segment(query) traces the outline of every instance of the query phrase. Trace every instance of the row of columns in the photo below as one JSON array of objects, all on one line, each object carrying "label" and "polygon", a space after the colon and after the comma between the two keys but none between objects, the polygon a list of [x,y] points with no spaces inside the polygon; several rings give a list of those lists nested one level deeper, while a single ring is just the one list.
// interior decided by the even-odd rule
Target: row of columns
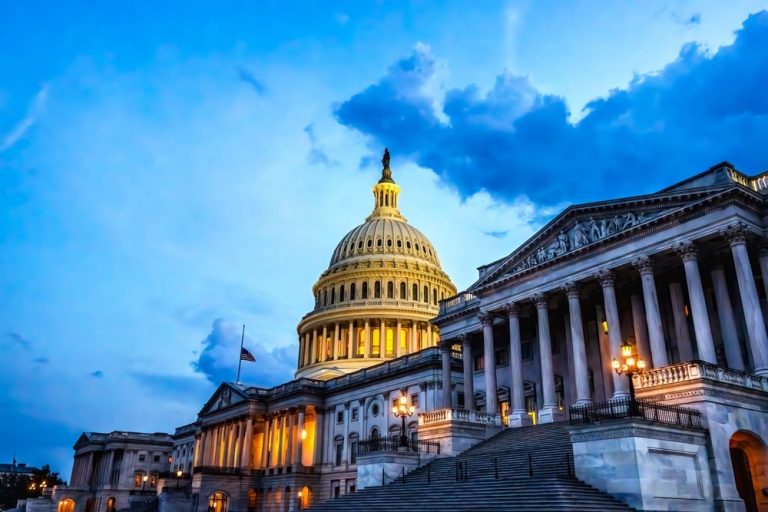
[{"label": "row of columns", "polygon": [[[747,335],[754,362],[754,373],[768,375],[768,338],[746,244],[746,231],[743,225],[736,224],[721,232],[730,243],[747,329]],[[642,300],[636,294],[631,297],[633,324],[639,352],[646,359],[649,366],[662,367],[669,364],[659,308],[652,260],[645,255],[632,262],[640,275],[643,294]],[[686,241],[672,247],[682,259],[687,284],[699,359],[712,364],[717,363],[698,262],[698,252],[693,241]],[[576,404],[591,403],[584,332],[578,284],[568,281],[561,287],[568,300],[570,337]],[[539,293],[531,298],[537,310],[543,399],[544,403],[539,415],[541,422],[551,421],[558,412],[552,361],[551,340],[546,295]],[[525,405],[518,301],[506,305],[506,314],[509,324],[509,345],[511,381],[511,422],[523,423],[528,421]],[[712,279],[728,365],[734,369],[745,370],[736,332],[736,324],[722,265],[715,265],[711,271]],[[619,313],[612,270],[606,268],[595,275],[602,288],[608,332],[609,358],[619,358],[622,344]],[[493,312],[483,312],[479,316],[483,334],[485,361],[484,369],[487,413],[498,413],[498,406],[493,329]],[[683,319],[676,319],[680,354],[682,361],[694,358],[689,335],[686,341],[687,324],[682,312],[683,306],[682,290],[673,283],[669,286],[673,308]],[[474,409],[473,360],[469,339],[463,339],[464,391],[467,408]],[[613,399],[628,396],[627,381],[613,371]],[[450,367],[443,358],[444,404],[450,407],[451,395],[445,389],[447,382],[450,390]],[[768,274],[768,252],[765,256],[765,269]]]},{"label": "row of columns", "polygon": [[[317,292],[316,303],[316,309],[339,303],[358,300],[409,300],[426,304],[438,305],[434,300],[435,293],[439,293],[440,301],[445,297],[445,288],[427,285],[427,293],[425,294],[425,283],[406,282],[406,292],[403,297],[400,292],[400,281],[389,281],[371,280],[373,281],[355,281],[339,283],[331,287],[325,288]],[[367,298],[363,296],[363,282],[368,282]],[[390,282],[393,283],[393,292],[390,298],[387,287]],[[351,284],[355,284],[355,297],[351,298]],[[375,294],[376,282],[380,283],[379,296]],[[418,284],[417,295],[413,294],[413,284]],[[340,301],[342,285],[344,289],[344,298]],[[333,295],[333,301],[330,300]]]},{"label": "row of columns", "polygon": [[250,416],[217,425],[203,431],[200,437],[196,439],[195,454],[195,466],[211,466],[233,468],[250,468],[250,454],[253,429],[253,420]]},{"label": "row of columns", "polygon": [[[355,326],[355,321],[351,320],[345,323],[337,322],[308,330],[300,336],[299,367],[340,359],[382,357],[399,357],[434,345],[438,338],[437,332],[429,322],[410,322],[409,327],[401,319],[380,319],[377,326],[372,325],[371,319],[364,319],[361,325]],[[387,353],[386,341],[386,329],[394,329],[393,349],[391,353]],[[374,355],[373,336],[374,329],[379,329],[379,338],[378,355]],[[358,353],[356,334],[364,336],[363,353]],[[406,347],[402,349],[399,337],[404,329],[406,336]],[[330,339],[330,354],[327,352]],[[358,328],[363,331],[358,333]]]}]

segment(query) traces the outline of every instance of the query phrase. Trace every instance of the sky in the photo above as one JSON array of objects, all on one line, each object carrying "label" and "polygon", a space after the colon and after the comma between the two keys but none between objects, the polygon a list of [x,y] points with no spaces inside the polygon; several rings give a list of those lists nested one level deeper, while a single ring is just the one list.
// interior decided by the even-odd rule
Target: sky
[{"label": "sky", "polygon": [[383,147],[391,149],[393,177],[402,186],[401,211],[434,242],[443,266],[460,290],[475,280],[477,267],[506,255],[568,204],[650,193],[725,160],[751,175],[768,169],[768,1],[690,1],[286,2],[31,2],[0,0],[0,295],[0,462],[50,463],[68,479],[74,442],[81,431],[167,431],[191,421],[221,380],[234,380],[242,325],[257,363],[243,366],[243,381],[267,387],[292,379],[297,356],[296,323],[313,306],[311,286],[327,265],[336,243],[371,211],[370,187],[378,178]]}]

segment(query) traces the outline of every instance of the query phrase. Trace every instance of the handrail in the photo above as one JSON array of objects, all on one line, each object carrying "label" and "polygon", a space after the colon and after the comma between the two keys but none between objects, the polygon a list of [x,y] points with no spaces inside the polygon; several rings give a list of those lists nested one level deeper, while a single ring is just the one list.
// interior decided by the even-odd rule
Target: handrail
[{"label": "handrail", "polygon": [[657,423],[694,428],[702,428],[702,413],[695,409],[649,401],[626,398],[591,404],[571,406],[569,410],[570,421],[571,425],[598,423],[604,421],[631,418],[640,418]]},{"label": "handrail", "polygon": [[377,452],[402,452],[417,453],[440,454],[440,443],[435,441],[415,440],[410,438],[402,439],[399,436],[383,437],[369,439],[358,442],[358,455]]}]

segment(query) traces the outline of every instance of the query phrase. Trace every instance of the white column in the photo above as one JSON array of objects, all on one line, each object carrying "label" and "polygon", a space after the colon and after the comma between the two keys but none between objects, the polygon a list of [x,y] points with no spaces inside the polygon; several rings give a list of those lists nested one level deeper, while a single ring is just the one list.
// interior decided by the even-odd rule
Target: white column
[{"label": "white column", "polygon": [[318,357],[319,351],[318,347],[317,332],[317,328],[314,328],[312,334],[312,349],[310,355],[310,364],[314,364],[315,362],[319,360]]},{"label": "white column", "polygon": [[737,328],[728,289],[724,270],[722,264],[716,264],[710,271],[713,285],[720,328],[725,350],[728,367],[741,371],[745,370],[744,362],[737,332]]},{"label": "white column", "polygon": [[652,357],[652,361],[647,361],[650,367],[663,367],[668,365],[668,360],[660,315],[653,271],[653,265],[650,257],[642,257],[633,261],[633,265],[637,268],[641,276],[647,323]]},{"label": "white column", "polygon": [[498,411],[497,386],[496,378],[495,357],[493,334],[493,318],[491,314],[486,312],[479,315],[479,319],[482,325],[484,344],[484,365],[486,400],[486,411],[495,415]]},{"label": "white column", "polygon": [[418,348],[417,343],[417,322],[413,321],[411,324],[411,335],[410,344],[411,348],[410,352],[413,353],[417,352]]},{"label": "white column", "polygon": [[693,350],[687,320],[684,313],[685,302],[684,301],[682,288],[680,283],[674,281],[669,283],[669,287],[671,303],[675,328],[679,362],[685,362],[693,360]]},{"label": "white column", "polygon": [[465,403],[464,407],[468,410],[475,410],[474,397],[474,391],[473,374],[474,370],[473,365],[473,358],[470,339],[468,335],[461,335],[462,345],[463,370]]},{"label": "white column", "polygon": [[[616,359],[621,361],[621,348],[622,344],[619,312],[615,292],[613,273],[609,270],[603,270],[598,273],[596,277],[600,283],[603,291],[606,319],[608,326],[608,335],[611,360]],[[625,376],[619,375],[615,372],[612,372],[614,393],[613,394],[613,399],[622,399],[629,396],[628,387],[628,382]],[[605,365],[610,362],[604,362]]]},{"label": "white column", "polygon": [[364,353],[364,357],[366,358],[370,357],[372,344],[371,331],[370,323],[369,319],[365,319],[365,334]]},{"label": "white column", "polygon": [[253,419],[249,416],[246,421],[245,433],[243,443],[241,463],[241,467],[249,469],[252,467],[251,460],[251,449],[253,437]]},{"label": "white column", "polygon": [[764,246],[760,250],[758,254],[758,259],[761,271],[761,275],[766,294],[766,297],[768,297],[768,246]]},{"label": "white column", "polygon": [[508,318],[510,337],[509,341],[510,345],[509,351],[511,394],[511,410],[509,416],[509,427],[517,427],[527,425],[531,423],[531,418],[527,413],[525,406],[524,395],[524,385],[522,364],[521,339],[519,317],[519,307],[517,303],[509,303],[506,308]]},{"label": "white column", "polygon": [[729,239],[733,256],[748,336],[754,364],[754,373],[763,376],[768,376],[768,337],[752,271],[746,244],[746,226],[741,222],[737,222],[721,233]]},{"label": "white column", "polygon": [[295,425],[294,420],[295,410],[291,411],[289,410],[287,418],[286,442],[287,446],[285,453],[284,465],[288,466],[292,465],[294,459],[295,441]]},{"label": "white column", "polygon": [[394,345],[394,356],[397,357],[404,355],[403,351],[400,346],[401,338],[401,331],[402,327],[400,318],[396,320],[396,333],[394,337],[395,340]]},{"label": "white column", "polygon": [[327,360],[327,344],[328,330],[325,324],[322,329],[322,341],[320,345],[320,361],[323,362]]},{"label": "white column", "polygon": [[637,349],[640,355],[650,364],[651,358],[651,351],[648,336],[648,331],[645,319],[645,310],[641,296],[633,292],[630,297],[632,311],[633,327],[634,334],[637,345]]},{"label": "white column", "polygon": [[354,340],[355,340],[355,334],[354,321],[350,320],[348,330],[348,342],[347,358],[350,359],[356,356],[356,348]]},{"label": "white column", "polygon": [[315,407],[315,436],[314,447],[315,451],[313,461],[313,465],[318,466],[322,465],[322,446],[324,437],[323,420],[323,411],[321,408]]},{"label": "white column", "polygon": [[441,370],[442,376],[442,408],[452,408],[452,395],[451,362],[451,348],[450,344],[447,340],[440,344],[441,362],[442,366]]},{"label": "white column", "polygon": [[346,465],[350,463],[350,458],[349,454],[350,450],[349,434],[350,430],[350,421],[351,417],[350,412],[350,402],[346,402],[344,405],[344,429],[343,450],[342,459]]},{"label": "white column", "polygon": [[[575,405],[584,405],[592,402],[589,385],[587,361],[581,310],[578,286],[573,282],[568,282],[564,287],[569,306],[570,336],[572,345],[574,381],[576,390],[576,398]],[[521,388],[521,400],[523,392]],[[522,386],[522,375],[520,379]]]},{"label": "white column", "polygon": [[335,323],[333,345],[332,354],[332,358],[335,360],[340,357],[339,349],[340,343],[340,326],[338,322]]},{"label": "white column", "polygon": [[716,365],[717,362],[708,314],[698,264],[698,252],[693,242],[687,241],[676,246],[676,250],[683,260],[695,333],[699,359]]},{"label": "white column", "polygon": [[554,378],[554,373],[553,368],[550,330],[548,312],[548,301],[546,295],[542,294],[536,294],[533,298],[536,304],[538,320],[539,334],[539,344],[541,363],[542,387],[544,404],[538,415],[540,423],[547,423],[556,421],[562,418],[562,414],[558,409]]},{"label": "white column", "polygon": [[296,467],[300,467],[302,459],[303,445],[305,441],[302,437],[302,433],[304,430],[304,422],[305,410],[304,406],[299,406],[297,414],[297,444],[296,449],[294,452],[294,460],[293,465]]}]

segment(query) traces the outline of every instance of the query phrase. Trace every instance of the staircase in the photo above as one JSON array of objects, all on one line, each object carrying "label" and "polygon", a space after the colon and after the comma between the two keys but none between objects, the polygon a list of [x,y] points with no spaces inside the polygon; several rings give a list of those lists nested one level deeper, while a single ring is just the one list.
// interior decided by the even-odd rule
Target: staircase
[{"label": "staircase", "polygon": [[318,512],[347,511],[391,511],[395,509],[443,512],[519,511],[528,510],[540,512],[562,510],[596,511],[631,510],[628,506],[580,481],[573,476],[572,446],[564,422],[542,425],[508,429],[456,456],[437,459],[382,487],[371,487],[355,493],[314,505],[309,510]]}]

